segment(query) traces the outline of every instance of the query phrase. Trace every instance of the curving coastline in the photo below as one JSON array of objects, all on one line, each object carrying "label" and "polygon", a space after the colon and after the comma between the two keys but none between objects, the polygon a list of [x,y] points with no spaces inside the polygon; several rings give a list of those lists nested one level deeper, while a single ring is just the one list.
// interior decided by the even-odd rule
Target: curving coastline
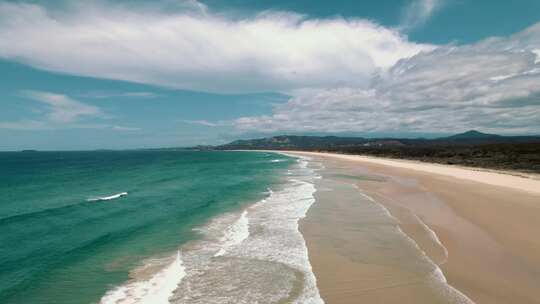
[{"label": "curving coastline", "polygon": [[[540,182],[530,178],[527,183],[519,183],[525,178],[505,175],[503,180],[513,180],[506,186],[494,183],[492,179],[477,179],[476,171],[465,177],[449,172],[437,173],[433,170],[443,170],[445,166],[379,159],[375,160],[352,156],[320,153],[286,152],[295,155],[307,155],[324,164],[326,168],[321,174],[324,182],[317,185],[316,201],[300,225],[310,253],[310,257],[321,294],[326,303],[354,303],[360,300],[385,303],[481,303],[537,303],[536,282],[540,281],[540,243],[531,232],[540,230],[540,197],[536,192],[537,188],[525,188]],[[394,226],[402,230],[437,267],[451,288],[441,289],[425,284],[427,276],[423,269],[411,266],[411,258],[394,252],[405,252],[395,241],[386,241],[381,235],[380,227],[390,228]],[[385,207],[395,220],[395,224],[374,220],[373,214],[368,216],[361,202],[368,197]],[[500,182],[502,173],[481,172],[495,176],[495,182]],[[366,249],[366,244],[375,244],[372,251]],[[459,168],[460,175],[468,169]]]}]

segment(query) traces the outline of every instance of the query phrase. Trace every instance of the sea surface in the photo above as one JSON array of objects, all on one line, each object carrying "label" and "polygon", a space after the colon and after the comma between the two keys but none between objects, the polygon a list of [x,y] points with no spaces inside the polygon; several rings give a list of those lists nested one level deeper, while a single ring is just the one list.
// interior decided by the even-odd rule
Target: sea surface
[{"label": "sea surface", "polygon": [[309,168],[307,161],[273,153],[255,152],[222,152],[150,151],[51,152],[0,152],[0,303],[156,303],[322,303],[308,259],[304,240],[298,230],[298,223],[314,200],[316,169]]}]

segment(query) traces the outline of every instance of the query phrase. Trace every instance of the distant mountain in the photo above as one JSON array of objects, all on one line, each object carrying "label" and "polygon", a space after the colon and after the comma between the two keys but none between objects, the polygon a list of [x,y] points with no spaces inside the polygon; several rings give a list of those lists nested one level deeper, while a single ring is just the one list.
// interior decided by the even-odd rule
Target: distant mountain
[{"label": "distant mountain", "polygon": [[483,133],[475,130],[471,130],[466,132],[446,137],[444,138],[449,139],[491,139],[496,138],[498,139],[504,137],[500,135]]},{"label": "distant mountain", "polygon": [[287,149],[291,150],[296,149],[322,149],[339,146],[352,146],[361,145],[367,143],[366,139],[359,137],[348,137],[326,136],[296,136],[283,135],[274,137],[244,140],[240,140],[234,141],[225,145],[219,146],[217,148],[222,150],[241,149],[276,149],[283,150]]},{"label": "distant mountain", "polygon": [[374,138],[352,137],[322,136],[303,136],[283,135],[265,138],[242,140],[238,140],[215,148],[220,150],[247,149],[306,150],[329,150],[359,148],[387,148],[423,146],[421,147],[434,146],[474,145],[489,144],[540,142],[540,137],[536,136],[505,136],[483,133],[475,130],[471,130],[466,132],[450,136],[433,139]]},{"label": "distant mountain", "polygon": [[442,142],[448,144],[461,144],[476,145],[480,144],[515,143],[540,142],[540,136],[504,136],[500,135],[483,133],[475,130],[471,130],[466,132],[446,137],[436,139],[436,141]]},{"label": "distant mountain", "polygon": [[466,132],[446,137],[432,139],[372,138],[325,136],[294,136],[284,135],[264,138],[245,140],[239,140],[220,146],[212,147],[216,150],[290,150],[323,151],[352,154],[358,154],[405,159],[409,159],[447,164],[456,164],[477,167],[540,173],[540,136],[503,136],[471,130]]}]

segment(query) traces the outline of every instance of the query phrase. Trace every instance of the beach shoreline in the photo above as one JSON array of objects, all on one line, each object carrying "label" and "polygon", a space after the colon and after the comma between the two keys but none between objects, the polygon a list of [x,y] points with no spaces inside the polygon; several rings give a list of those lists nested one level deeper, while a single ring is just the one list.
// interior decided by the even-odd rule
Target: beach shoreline
[{"label": "beach shoreline", "polygon": [[108,291],[101,299],[99,303],[232,303],[323,303],[319,295],[309,261],[306,244],[299,230],[298,222],[304,215],[315,200],[313,196],[315,190],[312,180],[318,177],[314,170],[307,167],[308,160],[297,157],[293,159],[279,155],[269,154],[263,157],[265,163],[289,163],[280,169],[275,179],[264,192],[264,196],[252,201],[247,201],[235,208],[213,216],[192,229],[198,236],[189,241],[181,244],[173,251],[146,259],[137,267],[130,271],[130,279]]},{"label": "beach shoreline", "polygon": [[[337,179],[355,185],[363,194],[368,195],[381,204],[398,220],[400,229],[416,243],[428,257],[440,267],[448,283],[476,303],[538,303],[535,285],[540,279],[540,242],[529,232],[540,230],[540,180],[495,172],[434,164],[349,155],[311,152],[282,151],[286,154],[308,156],[346,177]],[[319,196],[299,226],[307,244],[310,258],[321,295],[327,303],[353,303],[359,299],[383,303],[431,303],[423,287],[417,284],[412,287],[392,287],[380,280],[370,289],[361,290],[356,287],[366,285],[365,280],[357,281],[371,274],[374,278],[379,270],[373,263],[357,263],[358,253],[353,243],[358,239],[357,231],[363,228],[352,221],[346,222],[350,230],[336,229],[339,225],[344,226],[343,219],[355,212],[355,201],[344,203],[346,195],[331,197],[321,191]],[[340,234],[341,243],[328,231]],[[454,298],[439,303],[458,303]]]},{"label": "beach shoreline", "polygon": [[[497,186],[505,187],[532,193],[540,194],[540,175],[532,173],[525,173],[517,171],[500,170],[476,167],[469,167],[457,165],[448,165],[437,163],[424,162],[415,160],[387,158],[363,155],[323,152],[263,150],[252,150],[255,151],[274,152],[283,154],[325,157],[329,157],[342,160],[376,164],[385,166],[394,167],[447,176]],[[237,150],[240,151],[251,151],[249,150]]]}]

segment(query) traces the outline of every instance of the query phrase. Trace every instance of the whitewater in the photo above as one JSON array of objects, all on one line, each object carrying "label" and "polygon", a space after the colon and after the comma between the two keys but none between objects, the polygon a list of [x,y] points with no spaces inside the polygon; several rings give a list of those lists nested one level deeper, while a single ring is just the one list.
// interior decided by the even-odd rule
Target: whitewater
[{"label": "whitewater", "polygon": [[247,206],[239,211],[226,213],[212,219],[206,224],[193,230],[201,237],[181,246],[175,259],[171,256],[164,259],[157,258],[146,261],[140,268],[155,268],[159,269],[150,275],[144,271],[135,271],[146,274],[139,277],[135,276],[128,282],[112,289],[101,300],[101,304],[170,303],[210,304],[217,303],[275,303],[279,302],[317,304],[323,303],[316,285],[316,279],[312,271],[305,242],[298,228],[298,221],[305,216],[308,209],[315,201],[313,194],[316,190],[312,181],[318,177],[315,169],[309,168],[307,159],[298,159],[297,163],[291,166],[281,185],[267,191],[267,197]]}]

